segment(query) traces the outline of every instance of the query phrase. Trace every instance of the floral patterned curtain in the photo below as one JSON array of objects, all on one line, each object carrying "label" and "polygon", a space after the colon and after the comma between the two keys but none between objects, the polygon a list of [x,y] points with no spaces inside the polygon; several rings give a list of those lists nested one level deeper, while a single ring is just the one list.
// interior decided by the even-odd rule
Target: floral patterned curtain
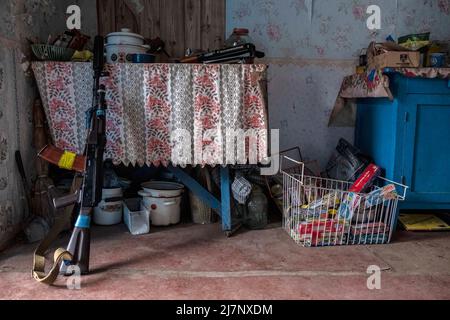
[{"label": "floral patterned curtain", "polygon": [[[116,164],[120,163],[136,165],[167,165],[171,163],[175,165],[212,165],[243,164],[250,160],[261,162],[267,160],[267,106],[261,82],[266,74],[266,65],[197,65],[175,64],[115,64],[106,66],[110,76],[103,80],[107,90],[107,139],[106,158],[112,159]],[[86,136],[86,112],[92,105],[93,72],[90,63],[34,62],[33,68],[46,112],[52,135],[56,147],[79,153],[83,152]]]}]

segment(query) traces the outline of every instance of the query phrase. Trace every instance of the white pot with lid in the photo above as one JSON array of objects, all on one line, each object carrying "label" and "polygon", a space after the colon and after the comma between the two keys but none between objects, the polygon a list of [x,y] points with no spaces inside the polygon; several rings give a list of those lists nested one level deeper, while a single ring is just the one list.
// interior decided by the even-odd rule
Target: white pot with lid
[{"label": "white pot with lid", "polygon": [[94,210],[93,220],[95,224],[105,226],[109,226],[118,224],[122,222],[123,203],[122,201],[123,193],[121,188],[112,188],[110,189],[106,188],[103,189],[102,198],[103,199],[99,204]]},{"label": "white pot with lid", "polygon": [[132,54],[145,54],[150,48],[149,46],[141,45],[117,44],[106,44],[106,51],[107,63],[132,63]]},{"label": "white pot with lid", "polygon": [[184,191],[184,185],[178,183],[162,181],[153,181],[141,184],[143,190],[138,193],[143,198],[142,205],[151,212],[151,220],[153,225],[158,226],[167,226],[180,223],[181,217],[181,207],[182,195]]},{"label": "white pot with lid", "polygon": [[151,222],[153,226],[165,226],[174,225],[180,223],[181,219],[181,208],[182,196],[175,197],[171,198],[164,198],[152,197],[147,194],[141,192],[140,194],[143,198],[142,203],[143,209],[150,211]]},{"label": "white pot with lid", "polygon": [[172,182],[160,181],[149,181],[151,182],[144,183],[140,186],[143,188],[143,193],[147,194],[147,196],[161,198],[165,198],[178,197],[182,195],[184,191],[184,186],[181,184]]},{"label": "white pot with lid", "polygon": [[130,29],[124,28],[119,32],[109,33],[106,37],[106,41],[107,45],[129,45],[140,46],[144,45],[144,37],[138,34],[134,33],[132,33]]}]

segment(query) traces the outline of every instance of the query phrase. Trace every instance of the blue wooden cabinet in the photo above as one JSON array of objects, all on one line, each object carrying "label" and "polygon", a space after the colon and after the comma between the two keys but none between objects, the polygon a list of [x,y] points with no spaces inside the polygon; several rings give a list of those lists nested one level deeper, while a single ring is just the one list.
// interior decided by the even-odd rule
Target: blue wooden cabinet
[{"label": "blue wooden cabinet", "polygon": [[356,145],[366,154],[371,156],[378,165],[386,169],[386,178],[403,183],[410,187],[405,202],[400,203],[400,209],[450,209],[450,81],[442,79],[409,78],[396,74],[391,74],[391,89],[395,98],[393,102],[388,99],[362,99],[358,101],[358,106],[356,132]]}]

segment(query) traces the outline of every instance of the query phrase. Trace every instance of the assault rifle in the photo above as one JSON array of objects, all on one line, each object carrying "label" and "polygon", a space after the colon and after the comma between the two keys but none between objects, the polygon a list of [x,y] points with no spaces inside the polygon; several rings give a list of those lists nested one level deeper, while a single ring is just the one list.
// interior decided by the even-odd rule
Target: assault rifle
[{"label": "assault rifle", "polygon": [[[101,77],[106,76],[104,72],[104,39],[100,36],[95,37],[94,54],[94,61],[93,65],[94,71],[93,105],[90,114],[90,122],[85,150],[86,163],[84,177],[79,199],[79,207],[80,212],[68,246],[67,251],[72,254],[72,261],[67,261],[61,266],[60,273],[67,273],[67,265],[75,265],[80,268],[81,274],[89,274],[90,237],[90,224],[94,208],[101,202],[103,186],[103,159],[106,142],[106,115],[105,86],[100,83]],[[68,204],[64,203],[58,204],[55,200],[56,207]]]},{"label": "assault rifle", "polygon": [[[36,251],[34,258],[33,273],[34,278],[40,282],[48,284],[52,284],[58,276],[58,265],[61,264],[59,273],[69,275],[75,271],[71,266],[79,267],[81,274],[89,274],[90,236],[90,224],[94,208],[98,206],[102,198],[103,182],[103,165],[104,151],[106,144],[106,114],[105,87],[101,82],[102,77],[109,76],[104,71],[104,38],[98,35],[95,39],[93,68],[94,72],[93,103],[88,115],[87,139],[83,158],[85,162],[81,188],[75,181],[73,188],[74,194],[53,200],[54,208],[59,209],[74,206],[78,208],[79,214],[67,249],[58,249],[54,255],[54,266],[47,275],[45,269],[45,253],[51,243],[61,230],[61,223],[55,223],[54,229],[51,230],[49,236],[44,240]],[[75,163],[76,155],[72,154],[72,163]],[[52,190],[48,189],[51,196]]]}]

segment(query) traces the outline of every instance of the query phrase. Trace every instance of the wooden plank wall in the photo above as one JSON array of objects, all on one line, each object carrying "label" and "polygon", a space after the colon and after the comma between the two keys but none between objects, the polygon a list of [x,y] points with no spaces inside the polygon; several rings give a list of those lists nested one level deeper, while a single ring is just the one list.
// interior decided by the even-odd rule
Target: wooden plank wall
[{"label": "wooden plank wall", "polygon": [[175,57],[182,57],[187,48],[195,49],[210,50],[221,48],[226,38],[225,31],[225,0],[97,0],[98,11],[98,32],[103,35],[120,30],[122,28],[129,28],[147,38],[159,37],[165,41],[168,53]]}]

